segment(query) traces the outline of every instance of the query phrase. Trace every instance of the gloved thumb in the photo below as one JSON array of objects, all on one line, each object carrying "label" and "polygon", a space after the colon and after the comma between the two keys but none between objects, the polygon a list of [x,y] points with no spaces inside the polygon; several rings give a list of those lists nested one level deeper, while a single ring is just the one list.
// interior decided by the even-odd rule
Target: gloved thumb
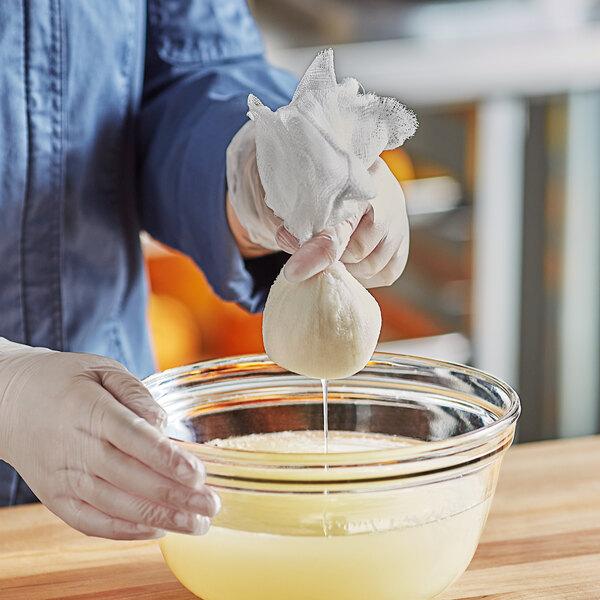
[{"label": "gloved thumb", "polygon": [[[340,259],[352,235],[365,211],[354,215],[334,227],[327,228],[315,235],[296,250],[284,266],[283,273],[286,279],[291,282],[301,282],[321,272]],[[285,241],[286,237],[278,232],[277,240],[280,245]],[[368,207],[366,203],[364,210]]]}]

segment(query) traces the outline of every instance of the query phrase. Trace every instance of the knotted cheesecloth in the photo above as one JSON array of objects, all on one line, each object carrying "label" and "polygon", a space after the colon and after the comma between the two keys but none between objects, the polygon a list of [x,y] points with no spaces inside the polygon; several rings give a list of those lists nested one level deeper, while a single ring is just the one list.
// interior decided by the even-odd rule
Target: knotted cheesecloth
[{"label": "knotted cheesecloth", "polygon": [[[251,93],[248,99],[250,121],[240,130],[230,145],[227,156],[227,174],[230,200],[237,215],[253,242],[270,249],[279,249],[275,234],[280,223],[302,244],[325,228],[335,226],[358,212],[361,206],[376,196],[376,187],[369,170],[382,151],[398,147],[416,132],[417,120],[413,113],[396,99],[365,92],[355,79],[347,78],[338,83],[335,75],[333,49],[327,49],[318,54],[303,76],[290,103],[273,112]],[[248,155],[255,153],[260,181],[253,180],[249,183],[253,161],[248,161]],[[251,202],[242,191],[250,186],[255,188]],[[264,187],[264,197],[257,188]]]}]

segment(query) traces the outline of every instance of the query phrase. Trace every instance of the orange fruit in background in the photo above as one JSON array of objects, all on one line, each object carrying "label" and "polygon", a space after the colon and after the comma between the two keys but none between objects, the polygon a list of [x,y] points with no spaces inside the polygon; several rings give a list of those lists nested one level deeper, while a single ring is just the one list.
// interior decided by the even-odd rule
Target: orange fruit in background
[{"label": "orange fruit in background", "polygon": [[399,181],[403,181],[413,179],[415,178],[415,172],[412,161],[407,153],[399,147],[395,149],[382,152],[381,157],[386,163],[390,170]]},{"label": "orange fruit in background", "polygon": [[179,300],[171,296],[163,294],[151,293],[149,299],[148,312],[154,340],[155,355],[158,365],[161,370],[196,362],[202,358],[202,337],[197,323],[191,311]]},{"label": "orange fruit in background", "polygon": [[159,370],[208,359],[241,354],[264,352],[262,341],[262,316],[249,313],[232,302],[223,301],[215,295],[203,274],[191,258],[145,237],[143,246],[151,293],[148,312],[150,328]]}]

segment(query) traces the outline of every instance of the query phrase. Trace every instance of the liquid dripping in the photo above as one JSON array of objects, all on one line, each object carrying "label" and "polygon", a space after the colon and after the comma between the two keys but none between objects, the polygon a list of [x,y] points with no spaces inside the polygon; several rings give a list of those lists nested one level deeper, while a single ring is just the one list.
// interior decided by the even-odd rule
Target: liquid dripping
[{"label": "liquid dripping", "polygon": [[328,385],[327,380],[321,378],[321,383],[323,399],[323,429],[324,449],[324,453],[328,453]]},{"label": "liquid dripping", "polygon": [[[328,454],[328,383],[326,379],[321,379],[321,383],[323,399],[323,433],[324,453]],[[326,510],[323,515],[323,532],[326,538],[329,536],[328,519]],[[329,490],[324,489],[323,493],[326,497]],[[323,470],[328,471],[328,465],[326,463]]]}]

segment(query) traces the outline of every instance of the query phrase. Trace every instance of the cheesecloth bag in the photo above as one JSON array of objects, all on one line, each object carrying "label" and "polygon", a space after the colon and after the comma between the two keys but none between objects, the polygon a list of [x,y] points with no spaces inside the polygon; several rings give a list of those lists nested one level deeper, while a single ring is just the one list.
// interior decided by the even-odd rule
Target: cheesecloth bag
[{"label": "cheesecloth bag", "polygon": [[[264,202],[302,244],[325,228],[335,226],[358,212],[361,204],[376,196],[376,187],[368,170],[383,150],[396,148],[415,133],[418,124],[415,115],[396,99],[365,92],[355,79],[347,78],[338,83],[335,75],[333,49],[327,49],[318,54],[303,76],[289,105],[272,112],[252,93],[248,98],[250,122],[238,134],[250,136],[249,130],[254,127],[256,162],[260,178],[264,191]],[[262,232],[256,224],[258,206],[240,205],[239,194],[229,194],[241,224],[246,225],[251,241],[277,250],[273,230],[270,236],[264,234],[265,222],[273,229],[275,221],[272,215],[263,215]],[[228,152],[228,184],[235,189],[241,166],[231,159]]]}]

